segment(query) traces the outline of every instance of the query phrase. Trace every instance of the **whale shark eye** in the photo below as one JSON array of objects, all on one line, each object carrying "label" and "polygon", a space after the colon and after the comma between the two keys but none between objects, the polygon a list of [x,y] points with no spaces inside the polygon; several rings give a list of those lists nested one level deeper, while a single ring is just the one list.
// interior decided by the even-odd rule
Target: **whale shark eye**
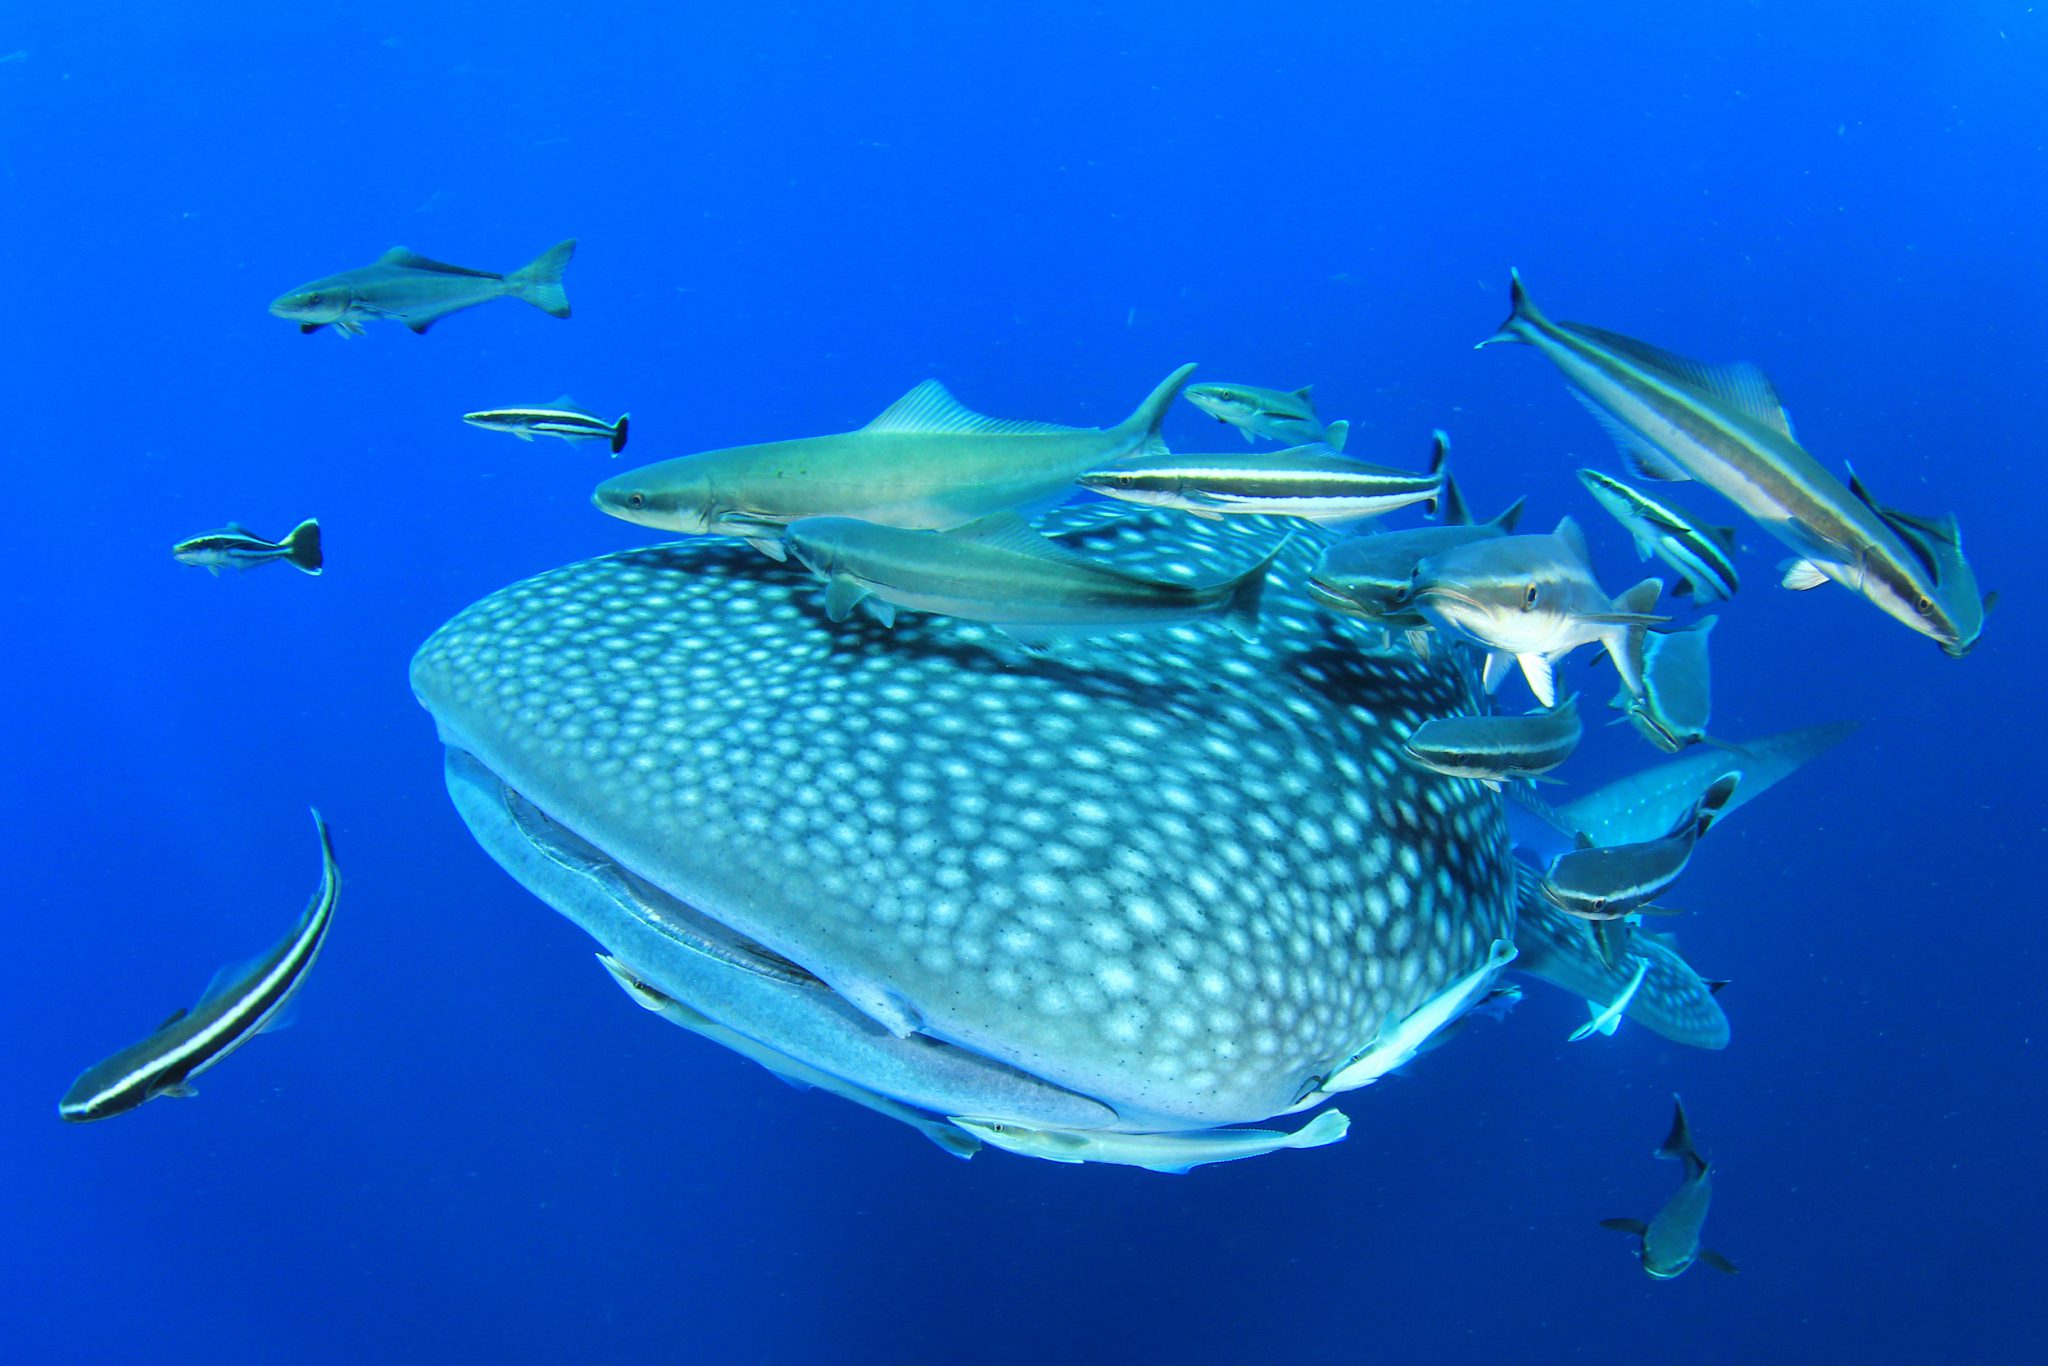
[{"label": "whale shark eye", "polygon": [[1539,597],[1539,585],[1531,581],[1526,587],[1523,598],[1522,609],[1526,611],[1532,610],[1537,604]]}]

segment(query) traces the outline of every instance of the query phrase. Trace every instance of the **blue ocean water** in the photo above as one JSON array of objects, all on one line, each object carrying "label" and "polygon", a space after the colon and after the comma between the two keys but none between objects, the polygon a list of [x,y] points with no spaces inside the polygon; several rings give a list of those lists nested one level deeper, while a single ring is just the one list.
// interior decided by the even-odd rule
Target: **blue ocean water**
[{"label": "blue ocean water", "polygon": [[[2038,544],[2048,380],[2048,19],[2025,3],[1305,6],[1283,17],[1215,3],[1021,6],[142,5],[83,1],[0,12],[0,227],[11,391],[4,743],[7,915],[0,1318],[13,1361],[1558,1360],[2030,1360],[2044,1351],[2032,1237],[2047,1199],[2039,931],[2041,613],[2024,568]],[[631,1007],[588,959],[588,942],[483,856],[447,802],[432,725],[406,687],[410,652],[455,610],[522,576],[650,539],[588,506],[590,485],[632,460],[858,425],[926,376],[986,413],[1114,422],[1168,369],[1316,391],[1362,453],[1412,467],[1439,425],[1481,515],[1526,492],[1532,525],[1580,517],[1610,587],[1633,581],[1635,557],[1570,476],[1612,452],[1535,355],[1471,347],[1504,317],[1510,265],[1551,312],[1770,371],[1814,453],[1909,510],[1958,514],[1977,571],[2006,601],[1961,663],[1839,590],[1777,591],[1769,538],[1744,527],[1746,587],[1716,633],[1716,732],[1738,738],[1846,717],[1860,734],[1717,831],[1685,879],[1684,951],[1727,989],[1733,1046],[1699,1054],[1637,1029],[1567,1048],[1581,1005],[1550,988],[1351,1100],[1348,1142],[1170,1178],[1130,1169],[944,1157],[909,1131],[762,1071]],[[54,1114],[67,1082],[282,932],[313,882],[306,804],[331,818],[348,891],[296,1028],[239,1052],[186,1100],[77,1128]],[[415,337],[389,323],[347,343],[265,315],[281,290],[404,244],[434,257],[504,271],[573,234],[572,321],[497,302]],[[1743,1272],[1650,1283],[1599,1218],[1653,1212],[1677,1174],[1649,1157],[1678,1090],[1718,1171],[1710,1238]],[[169,559],[170,542],[233,518],[275,535],[310,514],[326,527],[329,572],[212,578]],[[464,428],[462,411],[563,393],[635,422],[628,460]],[[1622,730],[1597,735],[1570,772],[1597,781],[1656,757]],[[1184,404],[1166,432],[1177,448],[1235,441]]]}]

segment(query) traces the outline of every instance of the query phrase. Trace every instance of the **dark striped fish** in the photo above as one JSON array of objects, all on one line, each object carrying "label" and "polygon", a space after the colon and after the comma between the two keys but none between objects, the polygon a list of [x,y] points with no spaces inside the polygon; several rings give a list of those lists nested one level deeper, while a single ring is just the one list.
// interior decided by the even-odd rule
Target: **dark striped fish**
[{"label": "dark striped fish", "polygon": [[1575,750],[1583,733],[1575,695],[1566,697],[1551,708],[1521,716],[1496,715],[1447,717],[1428,720],[1411,732],[1403,746],[1407,754],[1422,766],[1447,776],[1472,779],[1498,791],[1504,782],[1543,775],[1563,764]]},{"label": "dark striped fish", "polygon": [[1742,774],[1738,770],[1721,775],[1665,835],[1639,843],[1593,847],[1581,836],[1581,847],[1554,858],[1537,889],[1546,900],[1567,914],[1593,921],[1614,920],[1649,909],[1656,897],[1674,883],[1686,868],[1693,848],[1735,793]]},{"label": "dark striped fish", "polygon": [[1077,481],[1084,487],[1120,501],[1171,508],[1212,520],[1230,514],[1294,516],[1325,525],[1375,517],[1417,503],[1427,503],[1432,513],[1443,488],[1447,438],[1438,431],[1429,473],[1418,474],[1349,458],[1317,443],[1280,451],[1209,455],[1164,454],[1136,458],[1082,474]]},{"label": "dark striped fish", "polygon": [[316,519],[306,519],[278,542],[267,541],[232,521],[226,527],[179,542],[171,550],[178,562],[205,569],[217,576],[222,568],[244,570],[281,559],[308,574],[316,576],[322,573],[323,559],[320,528]]},{"label": "dark striped fish", "polygon": [[1581,468],[1577,475],[1594,497],[1630,534],[1640,558],[1646,561],[1654,555],[1673,568],[1681,576],[1673,595],[1694,594],[1701,603],[1729,600],[1739,588],[1739,577],[1732,561],[1736,533],[1733,528],[1697,524],[1683,512],[1657,500],[1642,491],[1600,471]]},{"label": "dark striped fish", "polygon": [[485,429],[509,432],[525,442],[537,436],[553,436],[571,443],[586,440],[605,440],[614,456],[622,451],[627,441],[630,414],[623,414],[613,422],[607,422],[584,409],[565,394],[542,407],[508,407],[470,412],[462,417],[466,423]]},{"label": "dark striped fish", "polygon": [[66,1121],[91,1121],[126,1112],[158,1096],[188,1097],[196,1093],[190,1081],[276,1021],[305,980],[321,950],[338,898],[341,882],[327,826],[316,810],[313,814],[323,866],[320,885],[293,930],[268,953],[239,972],[224,971],[197,1007],[179,1011],[154,1033],[84,1072],[60,1101],[59,1113]]}]

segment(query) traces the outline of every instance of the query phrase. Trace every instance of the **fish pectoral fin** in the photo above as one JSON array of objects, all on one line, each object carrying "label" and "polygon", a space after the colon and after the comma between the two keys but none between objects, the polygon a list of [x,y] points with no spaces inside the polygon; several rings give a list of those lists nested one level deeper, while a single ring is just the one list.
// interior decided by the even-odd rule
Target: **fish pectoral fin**
[{"label": "fish pectoral fin", "polygon": [[835,574],[828,580],[825,601],[826,616],[834,623],[843,622],[868,594],[868,590],[852,577],[844,574]]},{"label": "fish pectoral fin", "polygon": [[1554,670],[1551,660],[1546,656],[1535,653],[1526,653],[1515,657],[1532,692],[1540,703],[1547,708],[1555,704]]},{"label": "fish pectoral fin", "polygon": [[1697,1254],[1697,1260],[1702,1264],[1724,1274],[1738,1274],[1737,1266],[1716,1251],[1702,1247]]},{"label": "fish pectoral fin", "polygon": [[310,335],[320,330],[326,324],[312,323],[302,323],[299,328],[302,335]]},{"label": "fish pectoral fin", "polygon": [[787,550],[780,539],[763,536],[744,536],[746,543],[776,562],[785,562],[789,556]]},{"label": "fish pectoral fin", "polygon": [[345,337],[361,336],[365,334],[365,330],[361,323],[353,318],[344,317],[336,320],[333,325],[337,335]]},{"label": "fish pectoral fin", "polygon": [[173,1098],[192,1098],[198,1094],[197,1088],[188,1082],[180,1082],[164,1088],[155,1094]]},{"label": "fish pectoral fin", "polygon": [[862,600],[861,606],[863,611],[873,620],[884,628],[893,628],[896,621],[897,611],[895,605],[879,597],[869,595]]},{"label": "fish pectoral fin", "polygon": [[1823,585],[1829,581],[1825,572],[1813,561],[1805,559],[1791,559],[1781,565],[1781,586],[1792,591],[1808,591]]},{"label": "fish pectoral fin", "polygon": [[1641,1220],[1629,1218],[1612,1218],[1600,1220],[1600,1226],[1606,1229],[1641,1237],[1647,1233],[1647,1225]]},{"label": "fish pectoral fin", "polygon": [[1487,655],[1483,669],[1482,683],[1484,691],[1489,694],[1496,692],[1515,664],[1516,660],[1514,655],[1505,651],[1493,651]]}]

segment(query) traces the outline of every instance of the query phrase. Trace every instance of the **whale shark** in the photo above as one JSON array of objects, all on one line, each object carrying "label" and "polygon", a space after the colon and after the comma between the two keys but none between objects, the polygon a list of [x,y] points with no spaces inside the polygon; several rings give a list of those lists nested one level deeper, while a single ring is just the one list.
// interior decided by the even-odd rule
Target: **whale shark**
[{"label": "whale shark", "polygon": [[[723,1031],[912,1113],[1072,1136],[1198,1133],[1312,1109],[1405,1063],[1488,994],[1509,966],[1605,1001],[1619,988],[1590,934],[1536,897],[1534,868],[1513,854],[1499,793],[1403,762],[1400,742],[1422,722],[1477,709],[1474,672],[1457,651],[1383,651],[1377,631],[1316,607],[1305,586],[1329,536],[1313,529],[1290,541],[1274,564],[1258,641],[1189,625],[1029,651],[988,626],[939,617],[832,623],[808,575],[725,542],[693,540],[609,554],[517,582],[460,611],[419,648],[410,682],[439,731],[451,799],[477,840],[518,882],[592,935],[615,967],[714,1039]],[[1270,549],[1286,524],[1265,516],[1208,521],[1098,504],[1055,510],[1040,528],[1069,548],[1151,577],[1194,583]],[[1628,1016],[1677,1042],[1717,1049],[1729,1032],[1712,990],[1674,950],[1645,938],[1646,972]]]}]

